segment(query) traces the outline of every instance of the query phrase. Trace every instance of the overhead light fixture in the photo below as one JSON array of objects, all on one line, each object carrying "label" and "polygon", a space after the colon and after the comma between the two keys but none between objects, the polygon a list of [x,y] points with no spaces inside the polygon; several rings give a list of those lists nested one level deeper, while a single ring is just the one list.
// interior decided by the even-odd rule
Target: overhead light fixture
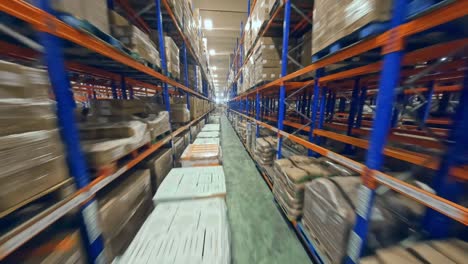
[{"label": "overhead light fixture", "polygon": [[213,21],[210,19],[205,19],[204,22],[204,28],[207,30],[212,30],[213,28]]},{"label": "overhead light fixture", "polygon": [[214,49],[210,49],[209,51],[209,55],[213,56],[216,55],[216,51]]}]

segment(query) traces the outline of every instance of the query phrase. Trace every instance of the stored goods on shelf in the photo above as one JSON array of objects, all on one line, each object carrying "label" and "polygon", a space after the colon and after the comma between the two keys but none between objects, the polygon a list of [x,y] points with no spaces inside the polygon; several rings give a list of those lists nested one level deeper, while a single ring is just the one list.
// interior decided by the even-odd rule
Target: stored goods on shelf
[{"label": "stored goods on shelf", "polygon": [[162,182],[166,176],[173,167],[173,150],[170,148],[164,148],[159,150],[157,154],[146,161],[141,167],[144,168],[149,169],[151,177],[151,192],[153,196]]},{"label": "stored goods on shelf", "polygon": [[277,139],[272,137],[266,137],[262,138],[258,138],[256,139],[255,148],[255,153],[254,151],[256,161],[263,166],[272,166],[274,158],[275,158],[276,150]]},{"label": "stored goods on shelf", "polygon": [[214,197],[225,197],[226,193],[225,178],[223,168],[222,166],[212,166],[208,167],[173,168],[164,180],[153,198],[153,203],[158,204],[164,202],[178,201],[183,200],[200,199]]},{"label": "stored goods on shelf", "polygon": [[174,123],[185,123],[190,121],[190,112],[187,107],[187,104],[171,104],[171,121]]},{"label": "stored goods on shelf", "polygon": [[197,145],[210,144],[215,144],[220,145],[220,138],[196,138],[193,144]]},{"label": "stored goods on shelf", "polygon": [[167,111],[160,111],[158,115],[152,114],[145,118],[139,119],[143,122],[147,124],[149,132],[150,132],[151,139],[154,140],[158,137],[170,131],[170,128],[169,115]]},{"label": "stored goods on shelf", "polygon": [[325,168],[321,166],[315,158],[303,156],[292,156],[287,159],[274,160],[273,187],[273,193],[278,202],[284,210],[289,219],[294,220],[298,219],[302,214],[304,195],[304,190],[305,184],[315,178],[322,177],[326,177],[330,176],[330,172]]},{"label": "stored goods on shelf", "polygon": [[54,0],[50,2],[52,6],[56,11],[71,15],[79,19],[85,20],[106,34],[110,34],[108,13],[107,4],[107,0],[82,0],[78,1],[72,0]]},{"label": "stored goods on shelf", "polygon": [[218,131],[201,131],[197,136],[197,138],[219,138],[220,136],[220,132]]},{"label": "stored goods on shelf", "polygon": [[219,145],[215,144],[206,144],[200,145],[190,144],[184,151],[180,159],[182,167],[207,166],[215,166],[221,164],[221,150]]},{"label": "stored goods on shelf", "polygon": [[468,243],[457,239],[447,239],[443,240],[423,241],[404,246],[396,246],[388,248],[378,249],[375,255],[360,259],[360,263],[365,264],[379,264],[402,263],[460,263],[464,263],[468,257]]},{"label": "stored goods on shelf", "polygon": [[184,151],[184,150],[187,146],[185,144],[184,138],[180,137],[176,137],[175,136],[173,145],[175,156],[176,159],[180,157]]},{"label": "stored goods on shelf", "polygon": [[150,176],[149,170],[137,170],[121,182],[116,186],[111,186],[111,190],[98,199],[100,220],[100,227],[102,231],[106,246],[106,250],[109,255],[109,259],[113,259],[116,256],[121,255],[138,231],[139,228],[152,209],[151,195]]},{"label": "stored goods on shelf", "polygon": [[180,68],[179,61],[180,63],[179,54],[179,49],[175,43],[170,37],[166,36],[164,39],[165,43],[166,59],[167,65],[167,69],[168,73],[172,75],[172,77],[176,79],[180,79]]},{"label": "stored goods on shelf", "polygon": [[[231,259],[230,252],[229,226],[225,201],[220,198],[211,198],[201,200],[189,201],[167,202],[158,204],[155,209],[147,219],[141,228],[137,235],[123,255],[114,261],[121,264],[144,262],[150,257],[156,259],[162,263],[192,263],[225,264],[230,263]],[[186,245],[192,245],[189,249]],[[160,251],[154,249],[156,248],[161,249]]]}]

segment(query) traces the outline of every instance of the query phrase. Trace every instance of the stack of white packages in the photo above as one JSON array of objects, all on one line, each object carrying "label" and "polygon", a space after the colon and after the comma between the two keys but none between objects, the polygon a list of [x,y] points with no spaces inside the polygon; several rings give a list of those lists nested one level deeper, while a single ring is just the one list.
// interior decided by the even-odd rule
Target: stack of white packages
[{"label": "stack of white packages", "polygon": [[202,129],[201,131],[203,132],[218,131],[219,133],[220,129],[220,124],[206,124]]},{"label": "stack of white packages", "polygon": [[205,131],[201,130],[203,131],[199,133],[197,137],[198,138],[219,138],[220,134],[219,131]]},{"label": "stack of white packages", "polygon": [[197,138],[193,143],[193,144],[198,145],[214,144],[219,145],[220,143],[220,139],[218,138]]},{"label": "stack of white packages", "polygon": [[229,226],[227,216],[227,209],[224,200],[220,198],[212,198],[212,199],[159,203],[146,221],[124,254],[113,262],[116,263],[129,264],[134,263],[185,263],[218,264],[230,263],[230,251]]},{"label": "stack of white packages", "polygon": [[198,167],[176,168],[172,169],[161,184],[153,199],[154,204],[158,204],[162,202],[177,201],[183,200],[198,199],[214,197],[226,197],[226,192],[225,177],[223,167],[221,166],[211,166],[207,167]]}]

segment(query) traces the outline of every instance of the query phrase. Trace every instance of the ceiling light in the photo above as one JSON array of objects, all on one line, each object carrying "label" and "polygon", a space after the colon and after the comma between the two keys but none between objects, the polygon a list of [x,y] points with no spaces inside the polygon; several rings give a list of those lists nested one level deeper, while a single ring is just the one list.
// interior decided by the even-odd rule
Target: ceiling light
[{"label": "ceiling light", "polygon": [[204,28],[208,30],[212,30],[213,26],[213,21],[210,19],[205,19],[204,22]]},{"label": "ceiling light", "polygon": [[209,55],[213,56],[216,55],[216,51],[214,49],[210,49],[209,51]]}]

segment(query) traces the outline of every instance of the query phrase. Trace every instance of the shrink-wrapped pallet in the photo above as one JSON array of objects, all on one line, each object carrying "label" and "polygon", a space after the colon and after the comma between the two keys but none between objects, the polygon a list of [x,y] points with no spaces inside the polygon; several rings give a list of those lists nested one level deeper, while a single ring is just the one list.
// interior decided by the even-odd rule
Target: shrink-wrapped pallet
[{"label": "shrink-wrapped pallet", "polygon": [[[302,222],[310,238],[317,246],[317,250],[322,257],[329,263],[341,263],[346,253],[350,233],[354,225],[356,214],[356,207],[360,201],[359,196],[361,181],[359,177],[328,177],[313,180],[305,185],[304,208]],[[419,214],[423,211],[418,209],[415,210],[412,201],[402,196],[395,196],[404,201],[398,204],[408,209],[398,211],[403,212],[407,214],[400,215],[395,214],[391,203],[378,197],[374,204],[370,219],[368,246],[371,248],[391,245],[408,235],[407,224],[406,226],[402,219],[410,219],[415,216],[411,214]]]},{"label": "shrink-wrapped pallet", "polygon": [[280,205],[286,213],[289,219],[296,220],[302,214],[302,210],[304,197],[304,188],[306,183],[315,178],[322,177],[326,177],[330,174],[328,170],[319,164],[319,163],[315,158],[303,156],[291,156],[290,158],[286,159],[275,160],[274,164],[273,183],[273,192],[275,197]]},{"label": "shrink-wrapped pallet", "polygon": [[140,120],[147,124],[147,129],[149,130],[151,138],[153,141],[157,137],[169,131],[170,131],[170,126],[169,115],[167,111],[162,111],[157,115],[152,114],[145,118]]},{"label": "shrink-wrapped pallet", "polygon": [[218,131],[219,133],[220,129],[220,124],[205,124],[205,127],[204,125],[201,131],[203,132]]},{"label": "shrink-wrapped pallet", "polygon": [[255,153],[254,151],[256,161],[260,164],[264,166],[271,166],[273,163],[274,158],[276,153],[276,149],[277,139],[272,137],[265,137],[261,138],[257,138],[256,140],[255,147]]},{"label": "shrink-wrapped pallet", "polygon": [[100,221],[100,227],[102,231],[107,250],[110,254],[110,259],[122,253],[135,235],[139,228],[133,229],[133,234],[129,228],[141,225],[152,208],[151,198],[150,175],[149,170],[138,170],[130,175],[116,186],[110,186],[114,188],[103,195],[103,197],[98,198]]},{"label": "shrink-wrapped pallet", "polygon": [[123,255],[114,261],[119,264],[136,263],[144,263],[150,258],[155,260],[159,263],[189,263],[212,264],[227,264],[231,262],[230,251],[229,225],[227,215],[227,208],[224,200],[220,198],[210,198],[210,199],[170,202],[166,202],[158,204],[155,209],[147,219],[141,228],[137,235]]},{"label": "shrink-wrapped pallet", "polygon": [[219,144],[201,144],[203,145],[190,144],[184,151],[180,159],[181,165],[183,167],[208,166],[215,166],[221,164],[222,157],[221,154],[221,149]]},{"label": "shrink-wrapped pallet", "polygon": [[193,144],[196,145],[213,144],[220,145],[220,139],[218,138],[196,138]]},{"label": "shrink-wrapped pallet", "polygon": [[187,104],[171,104],[171,121],[174,123],[185,123],[190,121],[190,112],[187,108]]}]

